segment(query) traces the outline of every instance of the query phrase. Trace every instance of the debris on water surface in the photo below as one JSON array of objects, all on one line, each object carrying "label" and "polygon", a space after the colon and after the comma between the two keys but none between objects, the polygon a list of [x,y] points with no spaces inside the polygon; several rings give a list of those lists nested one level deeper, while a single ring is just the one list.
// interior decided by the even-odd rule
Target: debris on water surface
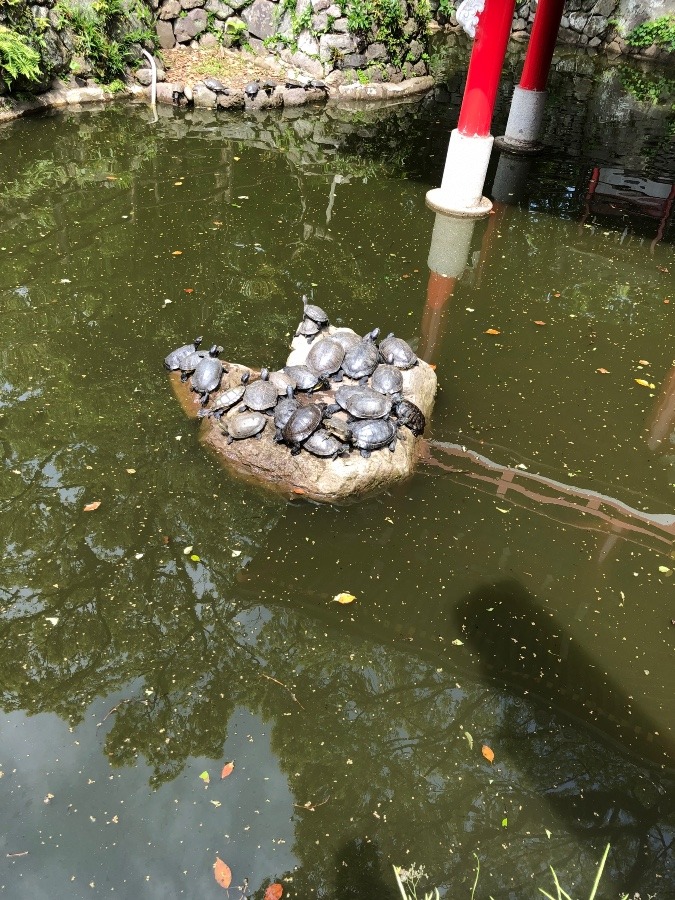
[{"label": "debris on water surface", "polygon": [[341,592],[334,597],[332,601],[342,604],[349,604],[355,601],[356,597],[348,592]]},{"label": "debris on water surface", "polygon": [[234,761],[230,761],[224,765],[221,774],[221,780],[229,776],[233,772],[234,768]]},{"label": "debris on water surface", "polygon": [[488,762],[493,763],[494,761],[495,755],[492,749],[487,745],[482,745],[481,751],[483,756]]},{"label": "debris on water surface", "polygon": [[217,857],[213,866],[215,879],[218,884],[225,889],[230,887],[232,878],[232,874],[229,866],[218,857]]}]

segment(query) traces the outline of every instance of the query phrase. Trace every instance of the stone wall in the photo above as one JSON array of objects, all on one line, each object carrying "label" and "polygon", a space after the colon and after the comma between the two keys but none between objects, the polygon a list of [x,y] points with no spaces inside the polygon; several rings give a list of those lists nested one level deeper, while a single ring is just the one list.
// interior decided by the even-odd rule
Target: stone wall
[{"label": "stone wall", "polygon": [[226,46],[247,45],[256,50],[265,49],[276,54],[285,62],[319,79],[325,78],[335,71],[361,72],[363,80],[400,82],[403,78],[427,75],[427,20],[416,0],[399,0],[384,26],[377,19],[377,4],[363,4],[362,9],[369,11],[360,18],[361,27],[355,28],[355,20],[348,19],[347,0],[207,0],[164,0],[157,8],[157,32],[160,45],[164,50],[179,45],[197,48],[219,44]]}]

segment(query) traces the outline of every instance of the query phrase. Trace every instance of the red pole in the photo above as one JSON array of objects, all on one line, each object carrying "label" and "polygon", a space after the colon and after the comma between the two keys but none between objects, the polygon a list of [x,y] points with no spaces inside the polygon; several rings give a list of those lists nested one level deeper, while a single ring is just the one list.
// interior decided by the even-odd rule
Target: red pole
[{"label": "red pole", "polygon": [[495,101],[515,7],[515,0],[485,0],[485,7],[479,18],[474,46],[472,51],[458,124],[458,131],[465,136],[489,136]]},{"label": "red pole", "polygon": [[539,0],[537,6],[520,82],[520,87],[527,90],[541,91],[545,90],[562,15],[565,0]]}]

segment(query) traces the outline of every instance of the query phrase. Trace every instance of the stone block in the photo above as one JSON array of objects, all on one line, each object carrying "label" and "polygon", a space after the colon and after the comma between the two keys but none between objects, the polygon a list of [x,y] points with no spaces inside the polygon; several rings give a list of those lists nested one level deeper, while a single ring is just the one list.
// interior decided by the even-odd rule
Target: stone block
[{"label": "stone block", "polygon": [[298,50],[303,53],[312,56],[317,56],[319,53],[319,41],[313,36],[312,32],[307,29],[301,32],[297,39]]},{"label": "stone block", "polygon": [[187,18],[194,22],[199,29],[198,33],[200,33],[207,28],[208,20],[208,16],[206,12],[203,8],[193,8],[187,13]]},{"label": "stone block", "polygon": [[410,42],[408,54],[408,58],[412,63],[416,63],[421,57],[424,51],[424,47],[422,43],[416,40]]},{"label": "stone block", "polygon": [[320,33],[326,32],[328,29],[328,15],[326,11],[324,11],[312,16],[311,25],[313,31]]},{"label": "stone block", "polygon": [[388,52],[384,43],[376,42],[368,46],[366,50],[366,58],[369,62],[380,61],[378,60],[384,61],[388,59]]},{"label": "stone block", "polygon": [[269,0],[255,0],[252,4],[241,12],[241,18],[246,22],[249,32],[253,35],[261,39],[265,39],[274,35],[276,31],[275,21],[275,13],[278,6]]},{"label": "stone block", "polygon": [[418,32],[418,26],[415,20],[409,17],[405,23],[402,30],[405,38],[409,39]]},{"label": "stone block", "polygon": [[217,95],[206,87],[203,83],[200,82],[193,86],[193,100],[195,107],[210,108],[215,108],[217,101]]},{"label": "stone block", "polygon": [[338,19],[342,17],[343,13],[342,8],[336,4],[331,4],[326,11],[327,15],[333,19]]},{"label": "stone block", "polygon": [[173,98],[175,92],[182,95],[183,91],[183,83],[168,82],[157,84],[157,102],[170,104],[174,102]]},{"label": "stone block", "polygon": [[304,105],[308,102],[307,92],[301,88],[287,88],[283,90],[283,104],[285,108],[296,107]]},{"label": "stone block", "polygon": [[343,54],[354,53],[357,48],[356,42],[352,36],[348,34],[325,34],[320,37],[319,46],[319,53],[321,60],[327,61],[331,61],[334,57],[335,52]]},{"label": "stone block", "polygon": [[349,53],[342,56],[341,64],[344,69],[358,69],[366,66],[367,62],[365,54],[355,53]]},{"label": "stone block", "polygon": [[219,41],[217,37],[213,34],[209,32],[205,32],[199,39],[199,43],[200,49],[202,48],[207,49],[217,47],[219,46]]},{"label": "stone block", "polygon": [[233,13],[233,8],[220,0],[207,0],[205,7],[207,12],[211,13],[219,20],[224,21],[230,17]]},{"label": "stone block", "polygon": [[204,0],[180,0],[180,4],[183,10],[190,10],[196,8],[204,6]]},{"label": "stone block", "polygon": [[311,4],[314,12],[317,13],[328,9],[331,4],[330,0],[312,0]]},{"label": "stone block", "polygon": [[610,18],[616,11],[619,5],[618,0],[598,0],[593,6],[591,10],[592,15],[600,16],[606,18]]},{"label": "stone block", "polygon": [[341,33],[345,34],[349,32],[348,18],[344,17],[339,19],[334,22],[332,28],[333,32],[337,33]]},{"label": "stone block", "polygon": [[180,3],[176,0],[166,0],[160,7],[158,17],[161,20],[168,20],[177,18],[181,11]]},{"label": "stone block", "polygon": [[146,86],[151,85],[152,81],[152,70],[149,68],[140,68],[134,73],[136,79],[141,85]]},{"label": "stone block", "polygon": [[194,21],[187,17],[185,17],[180,19],[176,20],[174,27],[174,34],[175,38],[178,43],[190,43],[200,32],[200,30]]},{"label": "stone block", "polygon": [[218,108],[231,110],[234,109],[244,109],[245,105],[245,96],[242,90],[230,90],[227,95],[219,94],[217,98],[217,104]]},{"label": "stone block", "polygon": [[172,24],[167,21],[157,21],[156,26],[156,31],[160,48],[163,49],[172,49],[176,43]]}]

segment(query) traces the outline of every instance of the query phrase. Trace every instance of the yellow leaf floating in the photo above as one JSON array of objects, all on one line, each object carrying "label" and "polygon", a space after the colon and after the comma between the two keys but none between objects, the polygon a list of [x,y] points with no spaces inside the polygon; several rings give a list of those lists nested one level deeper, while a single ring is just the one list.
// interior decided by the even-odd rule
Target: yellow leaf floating
[{"label": "yellow leaf floating", "polygon": [[333,597],[333,602],[337,602],[341,604],[349,604],[355,601],[356,597],[348,592],[342,592]]},{"label": "yellow leaf floating", "polygon": [[636,384],[651,389],[655,389],[655,384],[651,383],[644,379],[634,379]]},{"label": "yellow leaf floating", "polygon": [[210,777],[208,771],[205,770],[205,771],[200,774],[199,777],[202,780],[207,784],[211,783],[210,782]]}]

